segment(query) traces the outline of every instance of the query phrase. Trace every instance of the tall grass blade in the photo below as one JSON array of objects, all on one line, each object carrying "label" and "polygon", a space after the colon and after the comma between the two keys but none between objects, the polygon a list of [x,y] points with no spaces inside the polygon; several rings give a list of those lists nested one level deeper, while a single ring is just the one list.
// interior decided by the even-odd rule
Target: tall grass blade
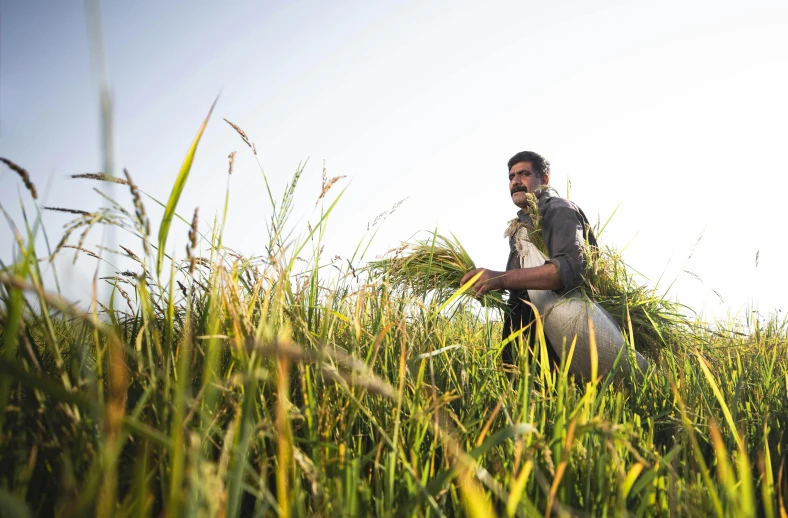
[{"label": "tall grass blade", "polygon": [[157,277],[160,277],[165,253],[166,244],[171,223],[180,197],[184,188],[190,172],[198,145],[219,97],[217,96],[210,109],[189,149],[183,162],[169,197],[159,229],[158,240],[158,248],[157,263],[156,267]]},{"label": "tall grass blade", "polygon": [[484,271],[482,270],[477,273],[462,286],[452,295],[438,307],[435,311],[435,315],[438,315],[444,309],[449,306],[458,298],[466,292],[470,287],[474,285],[479,278],[483,275]]},{"label": "tall grass blade", "polygon": [[702,356],[699,351],[694,351],[699,361],[699,364],[704,375],[711,388],[714,395],[720,405],[727,424],[733,436],[738,447],[743,447],[742,440],[738,431],[731,412],[719,387],[705,360]]}]

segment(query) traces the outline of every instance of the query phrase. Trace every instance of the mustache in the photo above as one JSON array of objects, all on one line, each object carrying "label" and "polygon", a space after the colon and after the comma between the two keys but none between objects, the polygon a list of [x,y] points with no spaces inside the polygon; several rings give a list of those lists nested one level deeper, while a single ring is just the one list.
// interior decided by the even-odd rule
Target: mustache
[{"label": "mustache", "polygon": [[512,195],[517,192],[523,192],[527,193],[528,191],[527,187],[523,186],[516,186],[511,189],[510,194]]}]

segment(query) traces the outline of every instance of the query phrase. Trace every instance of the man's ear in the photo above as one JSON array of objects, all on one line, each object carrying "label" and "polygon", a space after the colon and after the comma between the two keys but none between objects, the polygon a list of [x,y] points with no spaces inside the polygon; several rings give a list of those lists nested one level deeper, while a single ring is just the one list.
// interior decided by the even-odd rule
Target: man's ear
[{"label": "man's ear", "polygon": [[542,176],[542,184],[544,185],[548,185],[549,183],[549,176],[550,175],[546,174]]}]

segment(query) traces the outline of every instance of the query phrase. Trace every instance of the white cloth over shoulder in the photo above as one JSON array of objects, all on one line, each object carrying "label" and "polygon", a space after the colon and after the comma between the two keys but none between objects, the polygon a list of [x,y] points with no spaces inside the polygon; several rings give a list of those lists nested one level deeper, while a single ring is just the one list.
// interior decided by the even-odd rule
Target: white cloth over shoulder
[{"label": "white cloth over shoulder", "polygon": [[[542,320],[545,336],[560,357],[564,343],[568,354],[572,341],[576,339],[575,348],[569,368],[570,372],[587,380],[591,379],[591,361],[589,317],[593,323],[598,359],[598,375],[605,375],[612,369],[617,358],[621,352],[620,364],[625,372],[630,371],[631,355],[640,369],[645,370],[648,362],[636,351],[626,351],[621,331],[614,319],[598,304],[584,297],[576,290],[562,297],[550,290],[527,290],[531,302],[537,309]],[[538,248],[528,240],[528,230],[522,226],[516,230],[515,241],[522,268],[538,267],[545,264],[546,258]]]}]

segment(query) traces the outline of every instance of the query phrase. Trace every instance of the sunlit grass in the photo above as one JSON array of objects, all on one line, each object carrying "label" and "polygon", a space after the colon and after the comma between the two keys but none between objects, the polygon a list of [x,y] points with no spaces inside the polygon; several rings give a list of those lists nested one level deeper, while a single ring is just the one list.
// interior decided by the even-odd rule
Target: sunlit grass
[{"label": "sunlit grass", "polygon": [[[346,260],[337,273],[320,254],[324,232],[340,194],[324,189],[325,205],[315,226],[296,230],[287,225],[301,172],[300,166],[279,200],[269,191],[269,242],[261,257],[242,257],[223,244],[223,224],[195,226],[184,257],[159,257],[170,232],[189,233],[189,220],[172,212],[173,224],[151,244],[138,186],[124,181],[141,206],[126,210],[120,203],[74,215],[82,233],[102,224],[125,229],[140,243],[119,251],[135,261],[135,268],[100,281],[113,284],[113,305],[95,298],[90,308],[76,308],[44,284],[34,246],[37,224],[20,226],[16,260],[0,272],[0,510],[34,515],[175,516],[485,516],[604,515],[667,516],[781,516],[787,495],[785,436],[788,419],[788,326],[780,319],[714,326],[693,325],[673,334],[657,319],[648,322],[659,337],[660,354],[637,385],[625,385],[609,377],[579,383],[564,368],[552,369],[543,347],[519,349],[517,372],[504,372],[496,353],[500,348],[500,323],[495,314],[459,300],[450,313],[437,309],[458,288],[455,276],[473,265],[466,251],[438,234],[418,246],[424,283],[405,290],[395,274],[380,283],[358,275],[366,265]],[[635,328],[635,298],[628,294],[623,306]],[[642,296],[659,306],[664,300],[644,286]],[[428,293],[443,290],[445,297],[433,298]],[[84,238],[75,233],[64,245]]]}]

